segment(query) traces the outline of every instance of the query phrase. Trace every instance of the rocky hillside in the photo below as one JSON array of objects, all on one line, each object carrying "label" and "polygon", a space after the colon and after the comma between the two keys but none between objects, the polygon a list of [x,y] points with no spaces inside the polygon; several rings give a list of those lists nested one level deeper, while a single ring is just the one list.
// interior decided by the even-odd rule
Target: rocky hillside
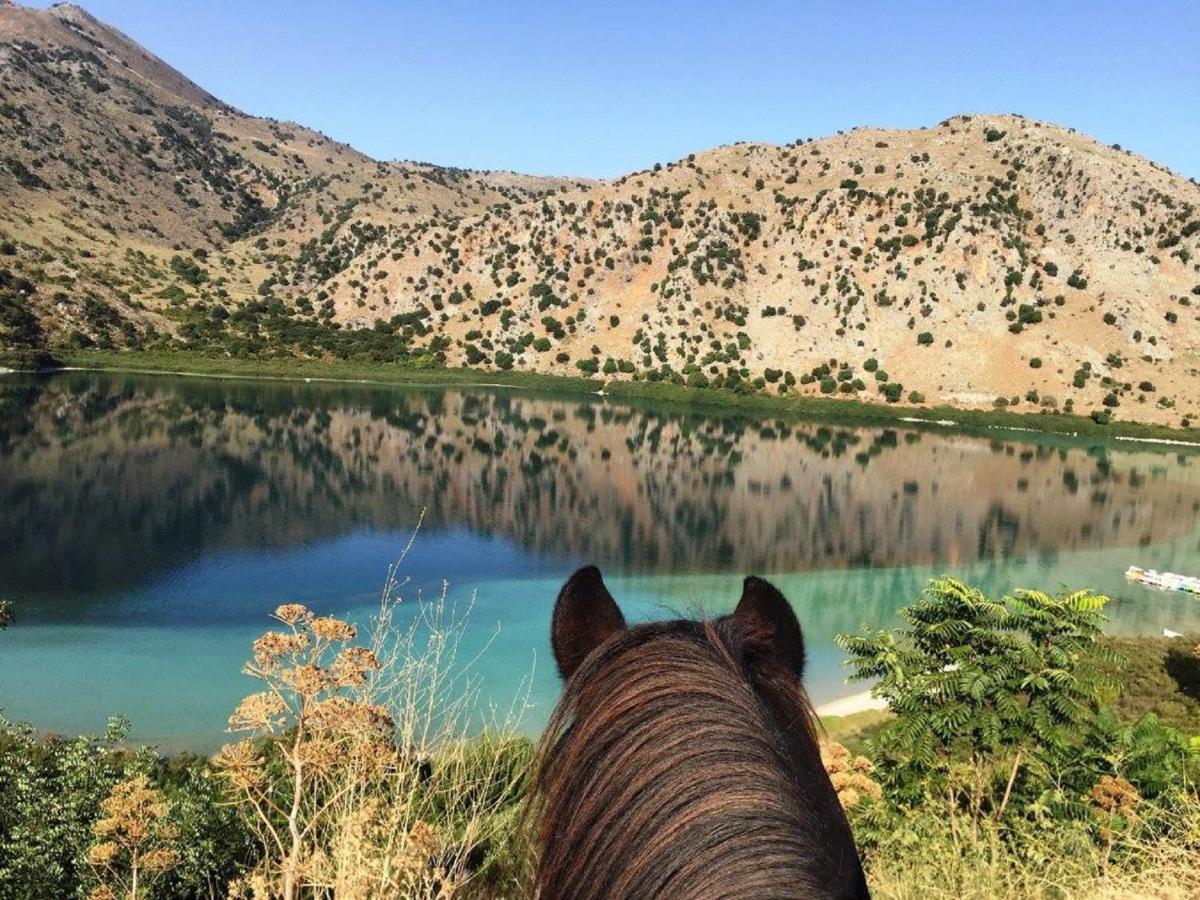
[{"label": "rocky hillside", "polygon": [[178,336],[197,302],[229,312],[270,294],[258,288],[284,261],[300,257],[324,239],[345,241],[418,218],[463,216],[497,203],[533,200],[562,181],[500,173],[475,173],[423,164],[377,162],[314,131],[294,124],[247,116],[217,100],[125,36],[69,3],[38,11],[0,0],[0,258],[7,274],[0,288],[21,289],[39,321],[31,323],[10,309],[0,321],[0,340],[42,328],[51,341],[124,345],[157,334]]},{"label": "rocky hillside", "polygon": [[445,364],[675,380],[745,389],[859,396],[902,403],[1061,409],[1176,425],[1200,412],[1197,310],[1200,305],[1200,187],[1146,160],[1063,128],[1011,116],[963,116],[913,132],[868,129],[782,146],[747,144],[718,148],[608,182],[570,181],[375,161],[300,126],[246,116],[218,101],[123,36],[69,4],[44,12],[0,4],[0,257],[7,300],[0,308],[0,341],[72,345],[187,346],[220,352],[424,358]]}]

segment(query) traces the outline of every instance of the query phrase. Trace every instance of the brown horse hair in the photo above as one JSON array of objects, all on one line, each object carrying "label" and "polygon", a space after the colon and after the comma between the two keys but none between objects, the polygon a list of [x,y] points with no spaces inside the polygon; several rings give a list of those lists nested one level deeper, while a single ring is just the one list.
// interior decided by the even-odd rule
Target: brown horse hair
[{"label": "brown horse hair", "polygon": [[[539,749],[533,789],[539,850],[534,893],[542,900],[598,900],[602,898],[733,898],[866,897],[867,889],[849,826],[821,761],[813,710],[802,684],[803,648],[798,623],[783,597],[765,582],[748,578],[742,604],[733,615],[706,621],[679,620],[627,627],[595,570],[581,570],[564,588],[556,607],[553,639],[565,686]],[[775,593],[764,603],[746,602],[752,590]],[[781,646],[779,635],[795,627],[794,647]]]}]

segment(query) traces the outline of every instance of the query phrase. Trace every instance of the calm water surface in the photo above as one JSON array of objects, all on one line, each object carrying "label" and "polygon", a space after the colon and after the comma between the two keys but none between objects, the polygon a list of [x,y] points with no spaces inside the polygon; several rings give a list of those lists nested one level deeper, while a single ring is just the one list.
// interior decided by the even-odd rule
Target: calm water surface
[{"label": "calm water surface", "polygon": [[0,636],[0,705],[6,716],[67,734],[100,729],[110,713],[129,714],[140,739],[207,750],[221,743],[226,716],[253,685],[239,670],[274,606],[291,601],[367,622],[389,569],[424,518],[403,570],[406,616],[447,584],[449,602],[470,611],[463,656],[475,656],[484,707],[506,708],[532,672],[526,728],[537,730],[558,692],[547,640],[551,606],[560,583],[578,564],[597,561],[630,619],[731,610],[746,572],[771,575],[797,608],[810,648],[809,689],[818,702],[848,693],[833,636],[865,623],[886,627],[933,575],[950,572],[997,593],[1019,587],[1089,586],[1112,595],[1111,630],[1150,633],[1200,627],[1200,600],[1125,585],[1121,574],[1129,563],[1200,574],[1200,456],[1174,448],[1078,440],[767,420],[504,391],[265,383],[71,373],[0,378],[0,596],[15,601],[18,623]]}]

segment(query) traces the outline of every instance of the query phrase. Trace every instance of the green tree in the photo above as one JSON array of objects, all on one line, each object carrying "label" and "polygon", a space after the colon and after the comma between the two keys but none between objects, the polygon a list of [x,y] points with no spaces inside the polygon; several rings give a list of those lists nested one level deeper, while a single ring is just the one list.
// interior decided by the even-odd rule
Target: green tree
[{"label": "green tree", "polygon": [[1102,697],[1117,692],[1120,683],[1102,667],[1119,666],[1119,657],[1100,643],[1106,597],[1084,590],[1054,595],[1024,589],[997,601],[951,577],[934,579],[918,602],[899,611],[906,627],[898,631],[839,635],[836,642],[849,654],[853,680],[877,680],[873,693],[885,699],[896,716],[872,740],[872,751],[890,788],[909,800],[957,794],[978,812],[986,802],[987,786],[955,779],[955,764],[967,762],[975,775],[1001,763],[1007,775],[1001,798],[994,806],[995,818],[1003,816],[1019,774],[1035,763],[1042,772],[1057,768],[1072,755],[1097,715]]}]

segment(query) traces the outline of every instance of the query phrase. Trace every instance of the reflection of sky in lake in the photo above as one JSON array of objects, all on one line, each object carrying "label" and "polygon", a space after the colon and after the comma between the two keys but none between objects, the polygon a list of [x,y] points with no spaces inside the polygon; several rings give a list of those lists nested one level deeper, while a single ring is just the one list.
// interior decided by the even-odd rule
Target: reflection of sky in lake
[{"label": "reflection of sky in lake", "polygon": [[1120,575],[1129,563],[1198,572],[1199,488],[1191,455],[1151,448],[1094,447],[1064,439],[1017,440],[825,424],[750,421],[526,395],[247,384],[76,375],[0,382],[0,595],[17,601],[18,625],[0,637],[0,703],[7,715],[60,731],[100,728],[109,712],[129,714],[140,737],[209,748],[219,742],[225,717],[251,684],[239,671],[271,608],[296,601],[367,622],[386,575],[425,507],[423,529],[404,565],[406,610],[448,583],[451,601],[471,608],[463,655],[474,658],[484,700],[505,708],[532,668],[530,729],[538,727],[558,691],[547,645],[550,606],[562,579],[581,562],[598,561],[627,614],[634,620],[731,609],[746,571],[770,574],[796,606],[810,646],[809,689],[818,702],[847,692],[832,635],[867,623],[886,626],[932,575],[948,570],[989,590],[1090,586],[1113,595],[1113,629],[1151,632],[1200,626],[1200,601],[1126,585]]}]

